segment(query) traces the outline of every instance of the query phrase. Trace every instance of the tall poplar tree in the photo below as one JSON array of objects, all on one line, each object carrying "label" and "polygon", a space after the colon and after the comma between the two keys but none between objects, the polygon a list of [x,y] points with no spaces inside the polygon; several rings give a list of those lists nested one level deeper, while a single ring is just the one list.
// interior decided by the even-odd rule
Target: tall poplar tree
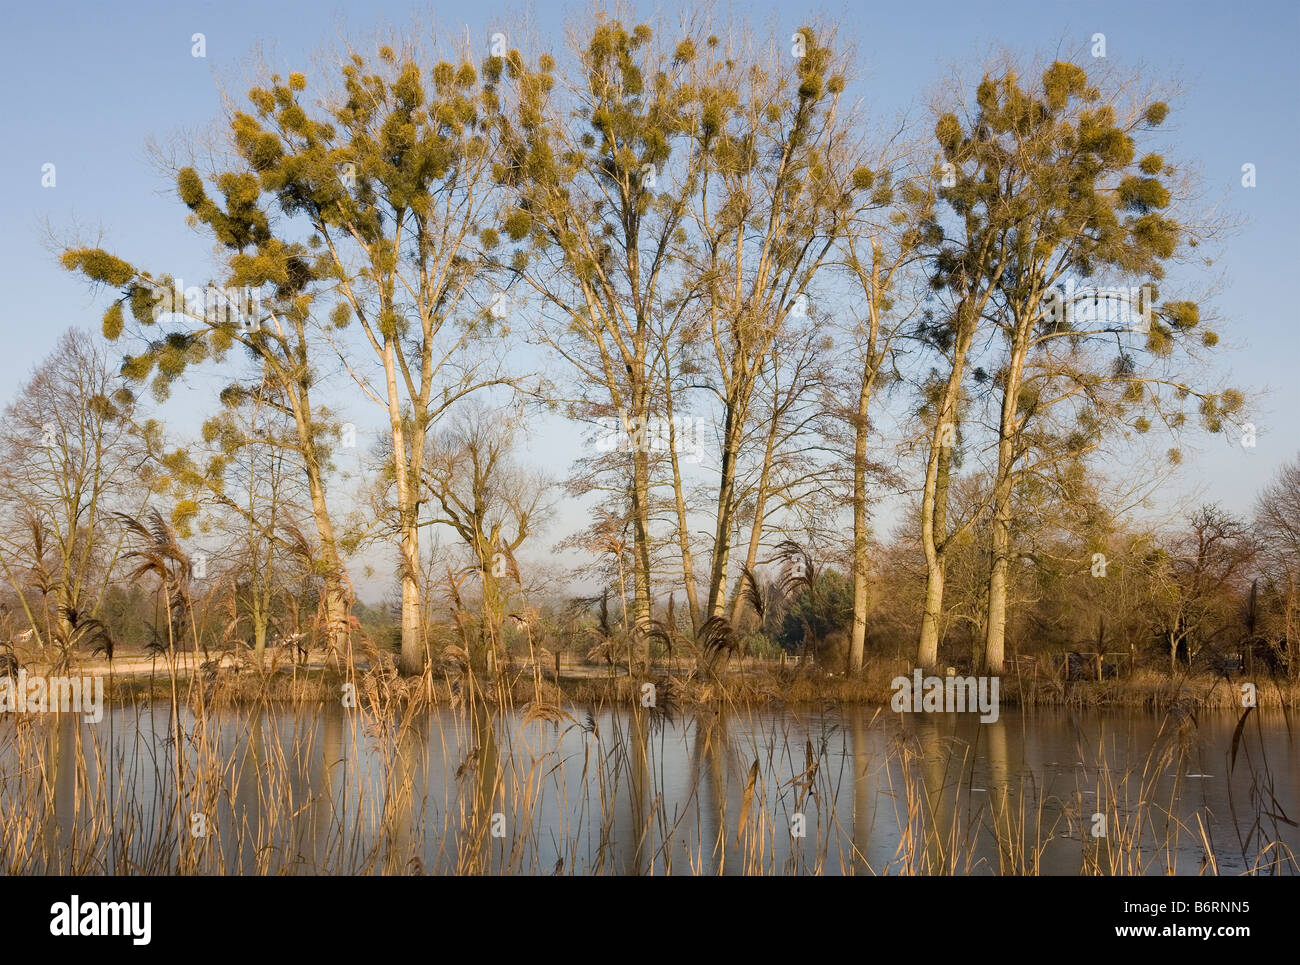
[{"label": "tall poplar tree", "polygon": [[[1166,118],[1167,106],[1107,77],[1090,80],[1083,67],[1058,60],[1045,68],[1036,86],[1024,86],[1012,70],[984,78],[977,95],[989,152],[1000,157],[998,185],[1012,219],[1006,237],[1006,267],[996,287],[991,318],[1003,337],[1003,355],[993,377],[999,404],[996,452],[990,510],[991,568],[988,585],[984,664],[991,672],[1001,672],[1004,658],[1016,467],[1027,456],[1025,427],[1031,417],[1041,418],[1051,406],[1070,407],[1070,426],[1046,448],[1040,446],[1036,463],[1078,456],[1133,409],[1152,405],[1164,412],[1169,359],[1176,349],[1204,347],[1196,303],[1158,298],[1158,287],[1168,264],[1197,242],[1196,228],[1180,221],[1177,172],[1159,153],[1138,154],[1138,144]],[[1214,396],[1182,388],[1217,409],[1237,409],[1237,395]],[[1078,295],[1065,282],[1087,286]],[[1205,419],[1214,428],[1222,418]]]}]

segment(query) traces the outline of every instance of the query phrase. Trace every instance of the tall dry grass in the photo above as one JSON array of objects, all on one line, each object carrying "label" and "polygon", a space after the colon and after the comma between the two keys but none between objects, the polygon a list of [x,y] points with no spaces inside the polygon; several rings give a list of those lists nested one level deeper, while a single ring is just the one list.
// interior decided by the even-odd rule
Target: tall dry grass
[{"label": "tall dry grass", "polygon": [[[432,661],[423,678],[400,678],[386,655],[362,646],[361,660],[316,673],[295,666],[254,670],[215,666],[187,675],[175,653],[162,653],[150,698],[125,697],[95,726],[66,715],[4,715],[0,722],[0,855],[9,874],[493,874],[606,873],[667,874],[1087,874],[1222,873],[1224,865],[1256,874],[1296,874],[1292,819],[1257,716],[1243,718],[1230,748],[1243,788],[1230,796],[1231,822],[1204,820],[1203,809],[1189,809],[1203,705],[1189,698],[1166,711],[1151,750],[1136,761],[1080,725],[1069,776],[1022,772],[1009,758],[1003,732],[974,724],[952,735],[881,710],[846,710],[836,702],[774,714],[754,710],[767,687],[797,688],[801,676],[657,674],[654,706],[641,707],[637,680],[614,675],[585,709],[533,667],[504,665],[485,677],[452,656]],[[1213,827],[1234,829],[1229,840],[1217,840]],[[1105,836],[1095,836],[1096,814],[1105,818]]]}]

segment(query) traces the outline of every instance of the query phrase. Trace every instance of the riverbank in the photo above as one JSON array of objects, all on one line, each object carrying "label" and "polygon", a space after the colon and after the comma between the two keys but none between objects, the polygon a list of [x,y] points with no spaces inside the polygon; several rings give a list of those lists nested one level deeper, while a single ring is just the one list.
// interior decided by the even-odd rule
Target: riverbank
[{"label": "riverbank", "polygon": [[[563,663],[559,667],[513,662],[497,674],[470,674],[462,665],[434,667],[422,677],[400,677],[388,657],[377,653],[349,664],[321,655],[269,651],[262,666],[230,653],[205,658],[194,654],[155,655],[81,659],[60,673],[66,676],[103,676],[106,699],[195,699],[198,694],[219,702],[353,700],[379,705],[416,698],[435,704],[456,703],[471,690],[486,701],[519,704],[600,703],[633,704],[666,709],[723,702],[754,705],[801,705],[828,701],[888,706],[895,693],[894,681],[914,673],[907,661],[885,658],[870,659],[859,677],[850,677],[796,664],[750,659],[713,670],[690,659],[658,664],[631,676],[626,668]],[[1220,709],[1243,709],[1252,692],[1242,686],[1252,684],[1255,706],[1300,709],[1300,681],[1243,675],[1179,674],[1142,669],[1102,680],[1067,680],[1060,674],[1010,672],[999,678],[998,699],[1002,707],[1142,707],[1161,711],[1175,705]],[[25,667],[28,676],[51,674],[51,669],[32,662]]]}]

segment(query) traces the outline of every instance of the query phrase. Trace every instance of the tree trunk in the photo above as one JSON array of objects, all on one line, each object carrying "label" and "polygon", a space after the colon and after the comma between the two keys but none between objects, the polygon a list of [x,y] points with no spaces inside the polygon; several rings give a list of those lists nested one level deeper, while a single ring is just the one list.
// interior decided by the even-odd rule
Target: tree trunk
[{"label": "tree trunk", "polygon": [[406,675],[423,674],[425,662],[425,648],[421,599],[418,521],[419,507],[419,472],[422,465],[423,441],[427,417],[418,400],[412,400],[412,410],[409,417],[410,439],[407,439],[407,422],[400,397],[394,336],[386,333],[382,351],[385,377],[397,506],[400,561],[399,572],[401,592],[401,631],[399,670]]},{"label": "tree trunk", "polygon": [[324,608],[329,646],[345,659],[350,658],[350,609],[352,602],[350,584],[340,556],[327,502],[322,471],[316,447],[310,398],[306,392],[289,392],[301,451],[304,461],[314,521],[320,542],[319,552],[324,586]]},{"label": "tree trunk", "polygon": [[402,512],[400,521],[401,581],[401,648],[399,668],[403,674],[416,675],[423,673],[425,662],[425,649],[419,577],[419,535],[414,512]]},{"label": "tree trunk", "polygon": [[997,675],[1002,673],[1005,656],[1005,632],[1010,533],[1010,502],[1007,498],[1002,505],[995,507],[991,529],[991,546],[992,558],[988,588],[988,605],[985,629],[985,642],[983,666],[986,673]]},{"label": "tree trunk", "polygon": [[991,519],[991,558],[983,663],[986,673],[1001,674],[1005,657],[1005,634],[1010,554],[1011,503],[1014,485],[1015,444],[1020,432],[1018,404],[1025,363],[1039,307],[1037,298],[1031,298],[1021,315],[1014,318],[1010,338],[1010,357],[1003,388],[996,473],[992,494]]},{"label": "tree trunk", "polygon": [[1017,324],[1017,336],[1003,389],[996,474],[992,495],[991,552],[983,665],[986,673],[1001,674],[1005,657],[1005,635],[1012,509],[1011,505],[1014,478],[1015,442],[1018,435],[1018,400],[1027,349],[1027,332],[1022,332]]},{"label": "tree trunk", "polygon": [[[922,541],[926,556],[927,572],[926,589],[917,657],[917,667],[928,668],[937,665],[945,574],[946,526],[946,504],[951,455],[949,449],[941,447],[933,451],[929,463],[922,503]],[[932,446],[937,445],[939,437],[938,432],[932,440]]]},{"label": "tree trunk", "polygon": [[873,365],[869,361],[860,389],[858,409],[856,414],[853,477],[853,612],[849,659],[849,673],[859,675],[863,666],[865,646],[868,597],[867,551],[868,529],[866,467],[868,432],[867,418],[873,378]]},{"label": "tree trunk", "polygon": [[700,613],[693,558],[690,546],[690,532],[677,447],[676,427],[673,422],[674,415],[671,386],[666,384],[666,417],[668,421],[669,450],[683,574],[683,579],[689,612],[692,634],[698,629]]},{"label": "tree trunk", "polygon": [[350,653],[350,618],[351,594],[348,588],[346,574],[339,556],[331,518],[326,505],[323,485],[317,473],[312,472],[309,467],[309,483],[314,519],[320,541],[320,563],[323,568],[324,600],[326,631],[330,646],[344,658]]},{"label": "tree trunk", "polygon": [[[763,533],[767,499],[769,494],[769,482],[780,420],[780,414],[775,405],[774,399],[774,410],[765,445],[764,458],[755,495],[754,515],[747,549],[745,566],[752,572],[757,560],[757,554],[760,547]],[[743,588],[738,580],[733,606],[731,622],[733,626],[737,626],[742,615],[745,599]]]},{"label": "tree trunk", "polygon": [[882,293],[880,279],[882,248],[878,238],[873,238],[871,274],[867,300],[869,323],[867,342],[854,425],[853,501],[854,530],[853,535],[853,610],[849,660],[849,673],[860,674],[864,659],[868,602],[868,557],[867,452],[870,405],[875,383],[882,361],[878,348],[880,329]]},{"label": "tree trunk", "polygon": [[494,571],[496,550],[493,545],[484,544],[480,558],[482,589],[483,621],[480,638],[483,651],[490,647],[494,648],[494,659],[498,656],[495,652],[496,643],[500,638],[501,628],[504,622],[504,607],[499,579]]},{"label": "tree trunk", "polygon": [[717,501],[717,512],[714,547],[711,566],[707,610],[709,616],[722,616],[725,610],[727,577],[733,513],[736,464],[743,418],[732,404],[728,403],[724,422],[723,445],[721,456],[721,470]]},{"label": "tree trunk", "polygon": [[[650,492],[649,454],[644,444],[633,445],[633,471],[632,506],[634,537],[634,558],[633,563],[634,589],[633,620],[634,626],[645,626],[651,618],[651,609]],[[637,406],[638,417],[642,419],[641,426],[645,425],[645,408],[643,398]],[[645,659],[645,654],[639,654],[640,659]]]},{"label": "tree trunk", "polygon": [[253,628],[253,642],[254,654],[257,665],[260,669],[264,664],[264,655],[267,633],[267,620],[260,607],[255,605],[251,617]]},{"label": "tree trunk", "polygon": [[956,444],[957,413],[961,392],[965,361],[983,308],[964,303],[958,307],[957,335],[953,348],[952,365],[932,429],[931,447],[922,497],[922,539],[927,565],[927,580],[925,602],[917,654],[917,665],[925,669],[936,665],[943,600],[945,554],[948,540],[946,515],[952,446]]}]

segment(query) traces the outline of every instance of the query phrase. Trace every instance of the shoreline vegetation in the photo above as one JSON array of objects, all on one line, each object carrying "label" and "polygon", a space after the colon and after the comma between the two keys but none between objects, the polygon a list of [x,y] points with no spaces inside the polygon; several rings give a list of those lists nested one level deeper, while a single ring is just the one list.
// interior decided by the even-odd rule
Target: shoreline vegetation
[{"label": "shoreline vegetation", "polygon": [[[489,704],[601,704],[645,706],[644,685],[653,684],[657,703],[685,706],[720,704],[781,707],[832,702],[890,707],[896,677],[911,678],[915,668],[906,658],[868,658],[860,675],[851,677],[789,659],[734,658],[724,667],[710,668],[708,660],[668,659],[635,669],[566,660],[541,666],[513,658],[497,673],[474,673],[472,685],[465,667],[441,667],[433,660],[422,677],[401,677],[388,656],[359,659],[350,665],[317,652],[307,655],[270,648],[260,670],[250,655],[230,651],[208,658],[187,654],[82,659],[61,668],[32,662],[23,668],[31,676],[103,676],[106,701],[169,699],[179,685],[181,698],[199,699],[190,683],[199,682],[206,702],[217,705],[341,700],[350,682],[359,701],[375,703],[381,690],[386,697],[421,697],[422,705],[456,705],[460,694],[470,688]],[[1241,684],[1254,683],[1254,705],[1260,709],[1300,709],[1300,683],[1291,680],[1209,672],[1170,674],[1150,669],[1105,674],[1102,680],[1080,678],[1076,664],[1067,675],[1067,655],[1053,659],[1016,661],[1000,678],[999,701],[1003,707],[1143,708],[1163,712],[1175,707],[1215,710],[1244,710]],[[940,678],[969,675],[950,667],[931,672]]]},{"label": "shoreline vegetation", "polygon": [[[1141,670],[1134,678],[1025,685],[1025,676],[1003,675],[1006,704],[1161,707],[1149,740],[1126,754],[1070,713],[1072,765],[1060,773],[1009,772],[1005,728],[899,728],[884,702],[890,678],[906,661],[870,660],[861,679],[753,660],[708,669],[660,666],[629,675],[604,667],[591,676],[548,679],[539,665],[514,664],[488,676],[450,665],[404,677],[388,652],[329,667],[321,655],[278,664],[273,650],[262,673],[181,654],[151,662],[116,658],[108,703],[137,698],[137,710],[88,728],[63,719],[0,721],[0,758],[47,763],[0,771],[0,868],[11,874],[801,874],[1000,875],[1295,874],[1300,870],[1276,754],[1275,719],[1245,711],[1230,737],[1201,710],[1238,706],[1226,682],[1195,675],[1171,680]],[[1231,825],[1184,799],[1187,780],[1203,778],[1206,741],[1211,755],[1229,757]],[[669,727],[696,755],[684,789],[658,773]],[[1295,687],[1260,683],[1260,707],[1295,708]],[[861,824],[873,793],[893,802],[893,815],[880,830]],[[1006,783],[973,780],[981,754]],[[321,712],[350,685],[357,698],[343,712]],[[61,668],[68,674],[96,672],[96,662]],[[883,833],[892,841],[882,854],[872,836]],[[647,682],[658,696],[650,708],[643,701]]]}]

